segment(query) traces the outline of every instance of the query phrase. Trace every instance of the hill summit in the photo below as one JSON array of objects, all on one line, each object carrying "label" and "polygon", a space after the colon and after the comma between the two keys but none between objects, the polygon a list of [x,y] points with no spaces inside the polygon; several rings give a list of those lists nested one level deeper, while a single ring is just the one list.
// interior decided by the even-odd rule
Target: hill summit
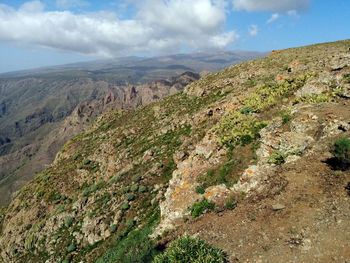
[{"label": "hill summit", "polygon": [[[22,189],[8,206],[1,211],[1,234],[0,238],[1,258],[4,262],[188,262],[192,254],[197,256],[195,262],[344,262],[350,258],[349,238],[350,224],[349,189],[350,175],[348,164],[342,164],[330,151],[330,147],[338,138],[350,138],[350,39],[339,42],[275,51],[267,57],[238,64],[189,84],[183,91],[134,110],[124,111],[112,109],[99,116],[89,129],[68,141],[57,155],[54,163]],[[188,251],[186,258],[180,251]]]}]

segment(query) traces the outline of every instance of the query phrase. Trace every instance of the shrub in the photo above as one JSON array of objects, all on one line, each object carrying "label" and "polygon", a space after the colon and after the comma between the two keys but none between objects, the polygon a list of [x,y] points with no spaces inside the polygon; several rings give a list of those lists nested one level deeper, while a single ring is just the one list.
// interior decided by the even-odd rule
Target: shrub
[{"label": "shrub", "polygon": [[289,109],[290,110],[285,110],[280,113],[280,115],[282,119],[282,123],[284,124],[288,123],[291,119],[291,110]]},{"label": "shrub", "polygon": [[76,153],[72,156],[72,158],[74,161],[78,159],[80,157],[80,153],[78,152]]},{"label": "shrub", "polygon": [[137,174],[132,177],[132,181],[136,183],[140,181],[141,179],[141,175]]},{"label": "shrub", "polygon": [[128,210],[130,207],[131,206],[127,203],[123,203],[125,204],[122,204],[121,209],[124,211]]},{"label": "shrub", "polygon": [[344,138],[337,139],[332,146],[331,145],[330,151],[339,162],[346,165],[350,164],[350,139],[343,137]]},{"label": "shrub", "polygon": [[127,193],[125,197],[127,201],[131,201],[135,199],[135,195],[131,193],[128,193],[128,195]]},{"label": "shrub", "polygon": [[139,192],[142,192],[143,193],[147,191],[147,187],[145,186],[140,186],[139,188]]},{"label": "shrub", "polygon": [[350,74],[344,74],[344,76],[345,82],[350,83]]},{"label": "shrub", "polygon": [[67,252],[70,253],[76,250],[76,246],[74,243],[72,245],[71,243],[67,249]]},{"label": "shrub", "polygon": [[65,220],[64,225],[68,228],[71,226],[74,220],[75,219],[71,216],[68,216]]},{"label": "shrub", "polygon": [[32,250],[35,248],[35,244],[37,241],[37,237],[35,235],[31,235],[29,236],[25,239],[25,243],[24,246],[26,250]]},{"label": "shrub", "polygon": [[133,220],[127,220],[125,224],[129,229],[133,227],[135,225],[135,221]]},{"label": "shrub", "polygon": [[110,226],[110,233],[115,233],[117,229],[117,225],[114,225]]},{"label": "shrub", "polygon": [[139,188],[138,184],[134,184],[130,187],[130,191],[134,192],[138,191],[138,187]]},{"label": "shrub", "polygon": [[205,192],[205,187],[202,185],[200,185],[196,187],[195,192],[199,194],[204,194]]},{"label": "shrub", "polygon": [[87,159],[85,159],[81,162],[85,165],[87,165],[91,163],[91,160],[90,160],[86,158]]},{"label": "shrub", "polygon": [[279,165],[284,163],[287,156],[287,155],[277,150],[273,152],[270,156],[268,162],[274,164]]},{"label": "shrub", "polygon": [[236,208],[237,204],[236,200],[234,199],[236,198],[231,197],[230,199],[226,201],[226,208],[229,210],[234,210]]},{"label": "shrub", "polygon": [[203,240],[198,238],[193,238],[186,234],[185,236],[176,240],[172,242],[168,249],[162,254],[155,257],[152,263],[172,263],[183,262],[196,263],[194,262],[203,263],[210,263],[208,262],[222,263],[226,261],[224,252],[220,249],[215,248]]},{"label": "shrub", "polygon": [[253,111],[251,107],[244,107],[241,109],[241,113],[246,115],[252,112]]},{"label": "shrub", "polygon": [[215,206],[214,202],[210,201],[205,198],[204,198],[200,201],[195,203],[190,207],[191,215],[196,218],[197,217],[198,217],[206,210],[213,210]]},{"label": "shrub", "polygon": [[118,182],[121,178],[121,176],[120,175],[116,175],[112,177],[109,181],[109,183],[112,183],[110,184]]},{"label": "shrub", "polygon": [[155,246],[154,242],[148,237],[151,231],[147,228],[140,230],[135,230],[131,232],[126,237],[127,231],[125,236],[120,236],[116,246],[111,248],[104,253],[99,259],[97,259],[96,263],[112,263],[117,262],[124,263],[151,262],[156,253]]}]

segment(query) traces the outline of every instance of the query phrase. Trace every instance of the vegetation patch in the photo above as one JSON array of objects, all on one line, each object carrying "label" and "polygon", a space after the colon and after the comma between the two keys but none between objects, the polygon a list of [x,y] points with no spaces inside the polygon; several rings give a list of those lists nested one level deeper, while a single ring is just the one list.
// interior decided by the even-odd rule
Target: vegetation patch
[{"label": "vegetation patch", "polygon": [[116,262],[125,263],[146,262],[144,263],[150,262],[156,254],[155,246],[154,242],[147,236],[151,233],[148,228],[141,230],[135,230],[129,233],[126,237],[119,241],[118,245],[106,251],[95,263],[112,263]]},{"label": "vegetation patch", "polygon": [[285,163],[285,161],[288,156],[295,155],[301,155],[302,153],[302,149],[297,149],[297,150],[285,153],[281,152],[282,151],[275,150],[270,156],[268,161],[270,164],[274,164],[279,165]]},{"label": "vegetation patch", "polygon": [[349,138],[343,137],[344,138],[337,139],[330,147],[330,151],[336,159],[341,167],[344,168],[348,168],[348,167],[350,164],[350,140]]},{"label": "vegetation patch", "polygon": [[213,210],[215,207],[215,203],[205,198],[202,199],[202,200],[193,204],[189,209],[190,211],[192,216],[196,218],[203,214],[206,211]]},{"label": "vegetation patch", "polygon": [[258,120],[252,113],[260,113],[269,109],[274,106],[283,98],[289,97],[298,89],[304,85],[306,81],[311,75],[305,75],[292,79],[288,79],[277,83],[273,82],[267,82],[260,86],[256,87],[255,91],[247,96],[241,101],[241,105],[231,111],[228,115],[221,119],[219,123],[211,130],[217,137],[218,145],[225,145],[229,147],[234,147],[240,144],[246,145],[258,138],[260,129],[264,128],[267,124],[267,122]]},{"label": "vegetation patch", "polygon": [[201,239],[192,237],[186,234],[185,236],[176,240],[171,243],[169,247],[164,253],[159,255],[155,257],[153,263],[177,263],[181,262],[192,263],[210,263],[208,262],[222,263],[226,262],[226,257],[223,251],[219,249],[213,247],[205,241]]}]

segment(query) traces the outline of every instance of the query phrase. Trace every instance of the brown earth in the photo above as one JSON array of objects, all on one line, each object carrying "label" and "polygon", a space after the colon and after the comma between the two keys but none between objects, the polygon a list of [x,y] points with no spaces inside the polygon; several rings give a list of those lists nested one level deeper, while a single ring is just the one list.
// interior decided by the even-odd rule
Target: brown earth
[{"label": "brown earth", "polygon": [[[350,262],[350,194],[347,188],[350,181],[350,170],[342,171],[332,166],[332,159],[327,147],[327,142],[319,141],[320,147],[308,156],[297,161],[279,166],[277,172],[268,180],[276,182],[270,186],[271,193],[266,192],[241,201],[233,211],[218,211],[207,214],[198,220],[181,226],[176,235],[186,232],[197,235],[206,240],[216,247],[222,248],[228,255],[229,262],[346,262]],[[330,113],[349,117],[349,102],[332,108],[324,109],[319,113],[320,117],[327,118]],[[273,209],[277,205],[281,206]]]}]

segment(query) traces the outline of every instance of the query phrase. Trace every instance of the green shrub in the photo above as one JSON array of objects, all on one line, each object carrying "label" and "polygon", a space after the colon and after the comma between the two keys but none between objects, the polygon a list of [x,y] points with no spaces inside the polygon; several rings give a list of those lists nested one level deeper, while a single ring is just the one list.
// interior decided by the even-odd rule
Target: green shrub
[{"label": "green shrub", "polygon": [[76,160],[81,156],[79,152],[75,153],[72,157],[73,160],[75,161]]},{"label": "green shrub", "polygon": [[90,160],[86,158],[87,159],[85,159],[81,162],[85,165],[87,165],[91,163],[91,160]]},{"label": "green shrub", "polygon": [[251,107],[244,107],[241,109],[241,113],[246,115],[252,112],[253,111]]},{"label": "green shrub", "polygon": [[114,262],[123,263],[138,263],[151,262],[156,253],[155,246],[154,242],[147,236],[152,232],[147,228],[140,230],[135,230],[131,232],[126,236],[119,236],[119,240],[116,242],[116,246],[111,248],[104,253],[101,257],[97,259],[96,263],[116,263]]},{"label": "green shrub", "polygon": [[195,192],[199,194],[204,194],[205,193],[205,189],[203,185],[200,185],[196,187]]},{"label": "green shrub", "polygon": [[288,123],[291,119],[291,110],[289,109],[290,110],[285,110],[280,113],[280,115],[282,119],[282,123],[284,124]]},{"label": "green shrub", "polygon": [[68,216],[65,220],[64,224],[65,226],[65,227],[69,228],[72,224],[74,220],[75,219],[71,216]]},{"label": "green shrub", "polygon": [[189,263],[222,263],[226,262],[225,256],[224,252],[220,249],[215,248],[203,240],[198,238],[193,238],[187,235],[172,242],[169,247],[164,253],[159,255],[154,258],[153,263],[180,263],[184,262]]},{"label": "green shrub", "polygon": [[138,191],[138,187],[139,188],[138,184],[134,184],[130,187],[130,191],[134,192]]},{"label": "green shrub", "polygon": [[115,233],[118,227],[116,226],[118,225],[113,225],[111,226],[110,227],[110,233]]},{"label": "green shrub", "polygon": [[348,74],[345,74],[343,75],[346,83],[350,83],[350,74],[346,73]]},{"label": "green shrub", "polygon": [[110,184],[115,183],[119,181],[120,181],[121,177],[120,175],[116,175],[112,177],[109,181],[109,183],[112,183]]},{"label": "green shrub", "polygon": [[132,181],[136,183],[140,181],[141,179],[141,175],[137,174],[132,177]]},{"label": "green shrub", "polygon": [[274,164],[279,165],[284,163],[287,156],[287,155],[277,150],[273,152],[270,156],[268,162]]},{"label": "green shrub", "polygon": [[76,245],[73,243],[72,245],[71,243],[67,249],[67,253],[70,253],[76,250]]},{"label": "green shrub", "polygon": [[128,226],[129,230],[130,228],[134,227],[135,223],[135,221],[133,220],[127,220],[125,224],[127,228]]},{"label": "green shrub", "polygon": [[125,204],[122,204],[121,209],[124,211],[128,210],[130,207],[131,206],[127,203],[123,203]]},{"label": "green shrub", "polygon": [[120,191],[122,191],[120,192],[124,194],[130,191],[130,186],[123,186]]},{"label": "green shrub", "polygon": [[142,192],[143,193],[147,191],[147,187],[145,186],[140,186],[139,188],[139,192]]},{"label": "green shrub", "polygon": [[200,201],[195,203],[190,207],[191,215],[196,218],[197,217],[198,217],[206,210],[213,210],[215,206],[214,202],[210,201],[205,198],[204,198]]},{"label": "green shrub", "polygon": [[334,143],[330,148],[330,151],[339,162],[343,164],[350,164],[350,139],[343,137],[344,138],[337,139]]},{"label": "green shrub", "polygon": [[135,199],[135,195],[131,193],[129,193],[125,195],[125,197],[127,201],[131,201]]},{"label": "green shrub", "polygon": [[26,250],[32,250],[35,248],[35,244],[37,241],[37,237],[35,235],[31,235],[29,236],[25,239],[25,243],[24,246]]},{"label": "green shrub", "polygon": [[235,199],[235,198],[232,197],[226,201],[226,208],[229,210],[233,210],[237,207],[237,203]]}]

